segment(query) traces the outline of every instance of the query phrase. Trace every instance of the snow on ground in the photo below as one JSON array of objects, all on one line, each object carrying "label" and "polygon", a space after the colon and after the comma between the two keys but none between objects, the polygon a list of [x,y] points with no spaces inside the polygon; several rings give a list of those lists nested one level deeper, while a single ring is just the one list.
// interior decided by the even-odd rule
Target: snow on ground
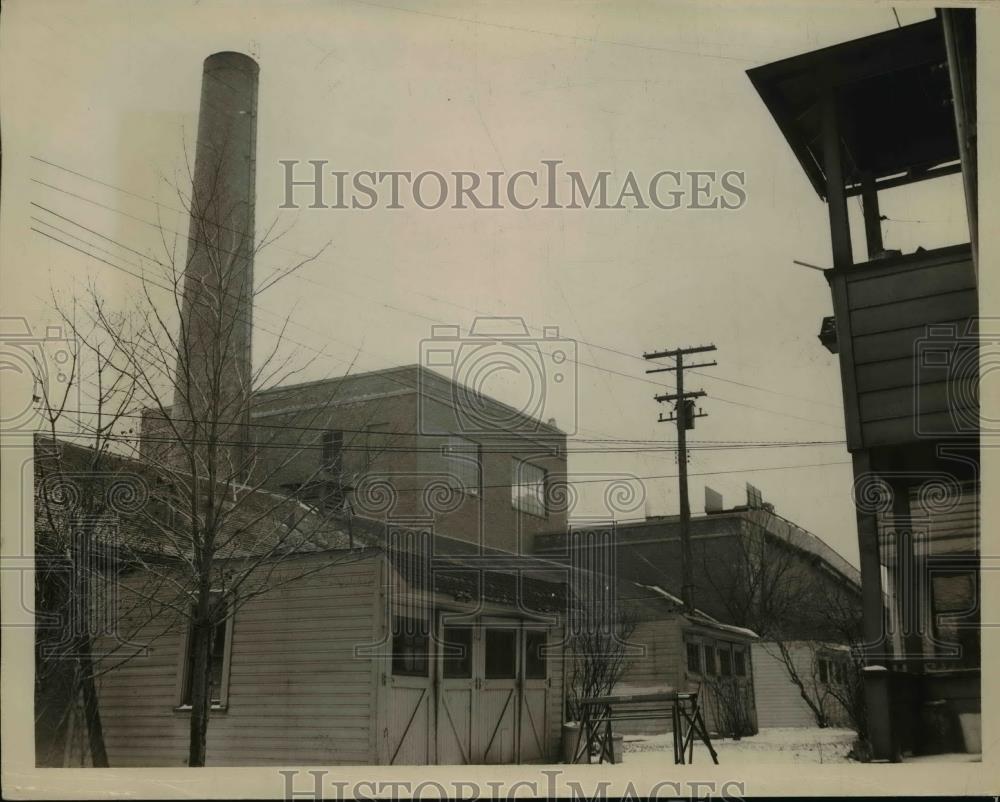
[{"label": "snow on ground", "polygon": [[[841,763],[850,762],[847,755],[856,736],[853,730],[832,728],[762,728],[757,735],[734,741],[729,739],[713,738],[712,742],[718,754],[720,765],[774,763]],[[672,734],[668,732],[651,736],[631,735],[624,736],[623,761],[626,765],[641,766],[661,765],[666,758],[672,762]],[[700,741],[696,741],[694,749],[694,764],[711,763],[711,757],[707,749]]]}]

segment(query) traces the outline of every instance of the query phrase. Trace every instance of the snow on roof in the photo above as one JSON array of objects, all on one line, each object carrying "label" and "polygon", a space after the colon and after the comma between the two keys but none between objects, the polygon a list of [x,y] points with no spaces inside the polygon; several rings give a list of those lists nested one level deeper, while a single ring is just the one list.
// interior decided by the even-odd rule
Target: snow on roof
[{"label": "snow on roof", "polygon": [[[752,639],[759,639],[758,635],[750,629],[728,624],[722,623],[712,616],[697,608],[693,611],[699,619],[705,619],[702,621],[697,621],[697,623],[707,623],[714,627],[727,631],[742,635]],[[650,590],[661,596],[680,608],[684,607],[683,601],[658,585],[647,585],[636,582],[635,584],[648,590]]]}]

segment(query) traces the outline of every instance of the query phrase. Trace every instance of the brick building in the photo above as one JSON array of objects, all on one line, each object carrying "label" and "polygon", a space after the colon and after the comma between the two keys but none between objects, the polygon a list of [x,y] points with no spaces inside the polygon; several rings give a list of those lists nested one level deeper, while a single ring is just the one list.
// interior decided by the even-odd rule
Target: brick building
[{"label": "brick building", "polygon": [[269,446],[261,450],[262,466],[274,491],[305,485],[318,504],[344,505],[348,513],[433,527],[442,544],[465,550],[470,545],[524,554],[533,537],[540,532],[566,530],[567,510],[552,503],[557,485],[566,481],[566,434],[553,425],[532,418],[422,366],[412,365],[273,389],[258,395],[251,418],[252,436]]}]

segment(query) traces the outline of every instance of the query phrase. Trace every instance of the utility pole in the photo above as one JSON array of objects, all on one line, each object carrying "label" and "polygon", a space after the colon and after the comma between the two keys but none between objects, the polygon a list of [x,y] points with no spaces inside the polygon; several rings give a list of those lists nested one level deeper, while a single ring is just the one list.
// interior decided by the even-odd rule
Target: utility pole
[{"label": "utility pole", "polygon": [[655,360],[667,357],[675,359],[675,365],[646,370],[647,374],[669,371],[676,371],[676,393],[653,396],[658,403],[674,402],[674,414],[670,417],[659,416],[658,422],[675,422],[677,427],[681,538],[682,586],[681,597],[687,611],[694,611],[694,589],[690,535],[690,510],[688,492],[686,431],[694,428],[695,418],[707,416],[700,408],[696,412],[694,399],[706,395],[703,390],[684,392],[684,370],[717,365],[715,361],[688,365],[684,364],[684,356],[691,354],[716,351],[714,344],[647,353],[643,355],[646,360]]}]

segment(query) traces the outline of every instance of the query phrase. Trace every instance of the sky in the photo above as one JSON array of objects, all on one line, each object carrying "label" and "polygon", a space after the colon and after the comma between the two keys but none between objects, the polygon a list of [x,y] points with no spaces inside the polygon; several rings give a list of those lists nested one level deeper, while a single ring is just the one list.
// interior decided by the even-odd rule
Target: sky
[{"label": "sky", "polygon": [[[856,565],[857,549],[837,360],[817,340],[821,319],[833,311],[825,277],[792,261],[830,266],[827,213],[744,72],[751,67],[897,26],[891,6],[729,4],[541,2],[472,3],[345,0],[332,3],[5,3],[0,36],[4,163],[0,258],[7,283],[3,314],[23,316],[36,331],[52,319],[50,290],[71,295],[92,280],[111,303],[125,304],[137,285],[126,273],[30,231],[54,223],[112,251],[108,259],[124,266],[158,252],[157,219],[166,230],[187,231],[174,193],[185,186],[185,158],[193,152],[203,58],[222,49],[251,53],[260,65],[257,177],[257,231],[275,220],[287,233],[256,262],[256,284],[322,248],[321,256],[258,297],[254,349],[263,354],[287,316],[289,359],[303,359],[305,380],[417,362],[435,324],[457,325],[465,334],[478,316],[523,318],[529,340],[553,326],[576,352],[575,382],[545,385],[544,414],[570,433],[570,470],[582,489],[579,519],[606,518],[609,480],[634,477],[641,491],[620,518],[678,511],[674,427],[656,420],[669,409],[652,398],[674,386],[671,373],[648,375],[644,352],[712,342],[718,364],[688,375],[685,389],[705,389],[692,444],[731,443],[739,448],[692,450],[689,464],[692,510],[701,511],[706,484],[723,494],[726,506],[745,503],[745,483],[755,484],[779,514],[816,533]],[[546,158],[591,177],[606,169],[618,183],[630,171],[645,180],[661,170],[743,172],[747,201],[740,209],[283,209],[283,160],[323,159],[342,171],[535,171]],[[968,241],[959,181],[956,176],[883,194],[885,246],[904,250]],[[485,388],[515,405],[526,391],[521,377],[507,377]],[[932,7],[909,4],[896,10],[903,25],[932,16]],[[852,204],[857,254],[864,254],[858,211]],[[128,252],[73,225],[81,224],[134,250]]]}]

